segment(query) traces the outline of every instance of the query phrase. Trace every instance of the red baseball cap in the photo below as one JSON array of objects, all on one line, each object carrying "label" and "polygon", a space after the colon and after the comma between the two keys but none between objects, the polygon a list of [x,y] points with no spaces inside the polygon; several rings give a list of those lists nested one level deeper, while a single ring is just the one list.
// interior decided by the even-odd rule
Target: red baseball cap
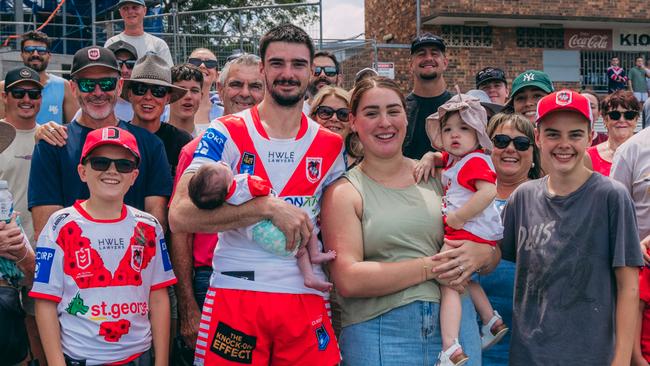
[{"label": "red baseball cap", "polygon": [[136,139],[129,131],[116,127],[107,127],[99,129],[91,131],[87,136],[82,150],[81,159],[81,163],[91,151],[98,147],[106,145],[113,145],[122,147],[130,151],[136,158],[136,162],[140,162],[140,155]]},{"label": "red baseball cap", "polygon": [[537,105],[537,113],[536,122],[539,123],[544,117],[553,112],[560,111],[574,111],[584,116],[591,125],[593,122],[593,118],[589,100],[577,92],[565,89],[547,95],[540,99]]}]

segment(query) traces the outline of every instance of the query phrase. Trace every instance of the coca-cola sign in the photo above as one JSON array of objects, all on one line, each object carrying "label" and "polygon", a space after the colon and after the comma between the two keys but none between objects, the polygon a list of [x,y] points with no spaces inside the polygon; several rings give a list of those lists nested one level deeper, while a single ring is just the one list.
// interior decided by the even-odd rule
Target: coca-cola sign
[{"label": "coca-cola sign", "polygon": [[593,30],[571,29],[565,29],[564,38],[565,48],[576,50],[612,50],[612,30]]}]

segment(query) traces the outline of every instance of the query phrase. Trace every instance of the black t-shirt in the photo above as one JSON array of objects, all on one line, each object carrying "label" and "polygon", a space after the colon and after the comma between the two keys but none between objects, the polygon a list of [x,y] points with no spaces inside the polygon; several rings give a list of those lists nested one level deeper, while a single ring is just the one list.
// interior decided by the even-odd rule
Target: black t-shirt
[{"label": "black t-shirt", "polygon": [[431,145],[431,143],[426,133],[426,118],[437,111],[439,107],[451,98],[452,96],[448,91],[444,91],[441,95],[434,97],[420,97],[412,93],[406,97],[408,122],[407,133],[403,147],[404,155],[410,158],[419,159],[428,151],[435,151]]},{"label": "black t-shirt", "polygon": [[161,126],[155,134],[157,136],[162,140],[170,167],[171,176],[175,178],[176,169],[180,152],[183,147],[192,140],[192,136],[185,131],[179,129],[168,123],[161,123]]}]

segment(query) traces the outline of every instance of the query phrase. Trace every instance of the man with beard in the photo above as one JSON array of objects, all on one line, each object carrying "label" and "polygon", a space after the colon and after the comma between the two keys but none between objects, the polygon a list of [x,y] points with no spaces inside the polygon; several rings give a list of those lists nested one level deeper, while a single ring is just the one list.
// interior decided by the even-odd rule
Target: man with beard
[{"label": "man with beard", "polygon": [[[38,31],[30,31],[22,35],[21,46],[21,55],[24,65],[36,70],[39,74],[41,83],[44,87],[42,91],[42,102],[40,110],[36,118],[36,122],[40,125],[53,121],[59,124],[64,124],[72,120],[79,107],[77,102],[71,92],[70,82],[58,76],[46,72],[51,55],[50,53],[51,41],[45,33]],[[4,117],[4,104],[0,100],[0,118]],[[0,84],[0,89],[4,88],[4,80]]]},{"label": "man with beard", "polygon": [[165,41],[144,31],[144,20],[147,10],[144,0],[120,0],[117,5],[120,15],[124,22],[124,31],[108,39],[105,43],[104,47],[108,47],[115,42],[122,41],[126,42],[134,46],[138,55],[142,56],[149,52],[155,53],[165,60],[169,67],[174,65],[169,48]]},{"label": "man with beard", "polygon": [[67,126],[67,143],[63,146],[53,146],[42,140],[37,143],[33,154],[28,192],[28,204],[33,216],[35,237],[39,235],[51,214],[59,209],[72,205],[76,200],[89,198],[88,186],[81,181],[77,172],[77,166],[80,160],[82,147],[89,132],[95,129],[110,126],[116,126],[131,132],[136,138],[141,156],[138,178],[125,196],[125,203],[154,215],[162,225],[166,227],[166,204],[172,188],[172,181],[162,141],[144,129],[117,119],[114,113],[114,107],[122,88],[117,60],[110,50],[97,46],[89,46],[78,51],[74,54],[71,72],[73,93],[81,108],[81,115]]},{"label": "man with beard", "polygon": [[[267,91],[260,105],[236,114],[222,117],[213,122],[200,141],[192,162],[179,181],[170,209],[170,222],[175,232],[219,232],[219,244],[214,252],[212,273],[201,320],[204,325],[196,346],[195,365],[212,365],[229,363],[285,364],[334,365],[341,359],[322,293],[305,287],[294,257],[290,253],[298,246],[305,247],[315,229],[321,195],[324,189],[344,172],[343,142],[339,136],[321,127],[302,113],[302,106],[310,75],[314,70],[312,62],[314,53],[312,39],[301,29],[289,23],[272,29],[260,39],[261,70]],[[258,198],[238,206],[224,205],[213,210],[198,210],[188,196],[188,183],[200,165],[216,161],[226,164],[236,173],[250,173],[269,180],[279,196]],[[246,227],[265,219],[271,220],[286,236],[288,257],[281,257],[265,251],[246,236]],[[314,270],[321,278],[325,278],[320,265],[315,265]],[[236,336],[237,342],[228,342]]]},{"label": "man with beard", "polygon": [[314,56],[314,72],[311,77],[310,80],[308,92],[309,98],[303,110],[306,114],[310,113],[310,106],[313,98],[322,87],[329,85],[340,86],[342,82],[342,77],[339,63],[335,55],[327,51],[317,51]]},{"label": "man with beard", "polygon": [[[193,348],[196,342],[199,327],[200,313],[209,285],[209,280],[212,273],[212,255],[217,243],[217,234],[205,233],[172,233],[172,261],[179,284],[176,288],[178,300],[180,327],[180,332],[184,339],[186,345]],[[264,96],[264,83],[260,68],[261,59],[257,56],[250,54],[243,54],[229,62],[224,67],[219,78],[218,89],[224,104],[224,113],[227,115],[241,112],[260,103]],[[176,177],[176,184],[190,163],[202,137],[202,133],[181,150]],[[188,98],[186,96],[177,104]]]},{"label": "man with beard", "polygon": [[446,89],[447,85],[443,74],[449,64],[445,54],[446,46],[442,38],[425,32],[420,37],[416,37],[411,44],[411,60],[410,67],[414,77],[414,87],[412,92],[406,97],[408,122],[408,127],[403,149],[405,156],[415,159],[421,159],[426,152],[434,151],[425,131],[425,121],[428,116],[437,112],[438,108],[452,97]]}]

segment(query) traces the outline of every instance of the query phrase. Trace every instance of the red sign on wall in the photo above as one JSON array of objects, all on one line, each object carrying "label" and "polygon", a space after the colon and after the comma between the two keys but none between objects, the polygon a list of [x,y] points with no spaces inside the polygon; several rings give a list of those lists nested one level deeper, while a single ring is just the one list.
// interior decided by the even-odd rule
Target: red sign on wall
[{"label": "red sign on wall", "polygon": [[612,50],[612,30],[595,30],[573,29],[565,29],[564,34],[564,43],[566,49],[579,50]]}]

